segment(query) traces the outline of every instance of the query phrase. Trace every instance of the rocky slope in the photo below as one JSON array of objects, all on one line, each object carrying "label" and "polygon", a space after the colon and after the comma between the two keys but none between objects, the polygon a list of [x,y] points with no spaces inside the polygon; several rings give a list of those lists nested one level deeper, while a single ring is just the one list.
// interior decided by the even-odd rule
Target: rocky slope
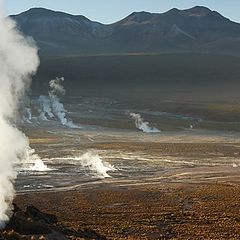
[{"label": "rocky slope", "polygon": [[0,240],[25,240],[29,239],[33,240],[37,239],[42,240],[65,240],[69,239],[73,240],[78,239],[93,239],[102,240],[106,239],[106,238],[98,234],[94,231],[89,229],[80,229],[76,230],[67,228],[60,224],[56,216],[51,214],[44,213],[39,210],[33,206],[28,206],[25,211],[21,210],[16,204],[13,215],[5,229],[0,232]]}]

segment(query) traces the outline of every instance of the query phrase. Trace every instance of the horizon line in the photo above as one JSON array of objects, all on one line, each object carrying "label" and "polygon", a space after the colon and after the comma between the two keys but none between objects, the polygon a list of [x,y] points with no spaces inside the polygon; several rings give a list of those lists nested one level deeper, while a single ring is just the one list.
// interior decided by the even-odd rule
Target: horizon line
[{"label": "horizon line", "polygon": [[227,17],[219,12],[203,5],[195,5],[195,6],[188,8],[182,8],[184,9],[174,7],[169,9],[169,10],[162,12],[153,12],[144,10],[138,11],[133,11],[128,14],[124,17],[120,18],[120,19],[113,22],[107,23],[102,23],[102,22],[97,20],[93,20],[85,15],[81,14],[74,14],[67,11],[51,9],[52,8],[47,8],[39,6],[33,7],[28,8],[28,9],[15,14],[10,14],[6,16],[16,16],[24,13],[29,11],[33,9],[42,9],[57,13],[61,13],[73,16],[82,16],[93,22],[96,22],[105,25],[110,25],[118,22],[126,18],[132,14],[135,13],[142,13],[159,14],[163,14],[175,9],[179,11],[184,11],[193,9],[198,7],[207,9],[213,12],[216,12],[225,18],[228,19],[233,22],[240,24],[240,22],[237,21]]}]

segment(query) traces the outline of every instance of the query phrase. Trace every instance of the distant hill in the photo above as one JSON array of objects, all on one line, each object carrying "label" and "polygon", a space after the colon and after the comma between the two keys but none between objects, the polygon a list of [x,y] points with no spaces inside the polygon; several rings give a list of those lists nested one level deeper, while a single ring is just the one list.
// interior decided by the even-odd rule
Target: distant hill
[{"label": "distant hill", "polygon": [[66,13],[53,11],[42,8],[34,8],[22,13],[18,15],[11,16],[17,23],[19,29],[27,35],[32,36],[39,46],[41,55],[50,55],[107,54],[118,53],[123,54],[128,53],[173,52],[197,52],[220,53],[236,55],[240,56],[240,24],[233,22],[216,12],[204,7],[197,6],[193,8],[184,10],[173,9],[163,14],[143,12],[135,12],[118,22],[108,25],[94,22],[83,16],[79,15],[74,16]]},{"label": "distant hill", "polygon": [[48,81],[58,76],[64,76],[66,80],[64,84],[69,91],[84,92],[89,89],[100,91],[100,89],[121,91],[119,89],[125,89],[121,92],[129,92],[131,96],[135,90],[140,89],[146,91],[146,89],[152,89],[157,91],[169,89],[174,90],[194,90],[199,91],[201,88],[214,89],[215,95],[220,93],[216,89],[220,87],[225,91],[229,91],[231,85],[239,94],[240,78],[240,57],[221,55],[208,54],[182,53],[180,54],[124,55],[98,56],[41,56],[41,64],[33,82],[33,89],[48,89]]}]

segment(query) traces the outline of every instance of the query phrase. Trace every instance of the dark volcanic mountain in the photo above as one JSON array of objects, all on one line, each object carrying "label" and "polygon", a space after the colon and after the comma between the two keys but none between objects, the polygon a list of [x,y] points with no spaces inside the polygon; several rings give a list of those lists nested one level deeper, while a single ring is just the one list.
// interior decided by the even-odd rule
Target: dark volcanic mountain
[{"label": "dark volcanic mountain", "polygon": [[83,16],[75,16],[60,12],[56,12],[41,8],[35,8],[14,16],[10,16],[17,22],[18,28],[27,35],[32,36],[38,44],[43,55],[88,54],[126,53],[159,52],[206,52],[223,53],[240,55],[240,24],[233,22],[216,12],[204,7],[196,7],[185,10],[174,9],[162,14],[143,12],[135,12],[119,22],[107,25],[92,21]]}]

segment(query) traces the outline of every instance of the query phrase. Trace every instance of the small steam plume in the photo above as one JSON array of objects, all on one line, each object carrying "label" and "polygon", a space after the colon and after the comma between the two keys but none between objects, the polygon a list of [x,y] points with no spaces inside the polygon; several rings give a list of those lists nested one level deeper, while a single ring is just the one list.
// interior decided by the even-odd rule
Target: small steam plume
[{"label": "small steam plume", "polygon": [[54,118],[60,121],[61,124],[67,127],[72,128],[79,128],[79,126],[75,125],[72,121],[71,119],[67,118],[67,111],[64,107],[63,103],[60,102],[61,97],[65,95],[66,92],[62,84],[64,82],[64,78],[63,77],[61,78],[57,78],[49,82],[50,90],[48,93],[48,96],[41,95],[38,100],[40,111],[40,119],[45,120],[52,119]]},{"label": "small steam plume", "polygon": [[24,170],[28,170],[40,172],[50,171],[53,169],[48,168],[48,167],[41,159],[38,154],[35,153],[35,150],[29,147],[28,147],[25,152],[25,155],[22,161],[22,166]]},{"label": "small steam plume", "polygon": [[233,163],[232,166],[234,168],[238,168],[238,165],[235,163]]},{"label": "small steam plume", "polygon": [[56,78],[55,80],[51,80],[49,84],[51,91],[49,91],[49,95],[52,107],[52,111],[55,117],[60,121],[62,125],[72,128],[74,128],[75,127],[72,122],[71,120],[67,119],[66,114],[67,111],[65,109],[63,105],[60,101],[60,97],[64,95],[65,95],[65,90],[62,85],[62,83],[64,80],[64,78]]},{"label": "small steam plume", "polygon": [[110,171],[114,171],[115,169],[113,166],[106,162],[103,162],[99,155],[93,151],[89,151],[81,156],[79,159],[81,162],[82,166],[87,168],[96,174],[96,176],[101,178],[105,178],[112,177],[106,172]]},{"label": "small steam plume", "polygon": [[50,167],[49,169],[48,166],[45,164],[44,163],[40,158],[38,159],[36,159],[34,163],[35,164],[31,166],[30,170],[38,172],[42,172],[51,171]]},{"label": "small steam plume", "polygon": [[16,24],[9,18],[5,18],[1,11],[0,13],[0,105],[1,103],[0,112],[0,166],[0,228],[2,228],[9,219],[11,212],[12,201],[15,193],[13,185],[17,175],[15,166],[20,163],[29,144],[29,142],[27,138],[15,125],[18,114],[20,100],[23,96],[26,88],[31,84],[31,76],[36,72],[39,62],[37,54],[37,49],[31,39],[24,38],[16,29]]},{"label": "small steam plume", "polygon": [[116,169],[112,165],[107,162],[103,161],[99,155],[94,151],[88,151],[88,152],[80,156],[76,156],[64,158],[61,159],[66,160],[68,160],[68,162],[74,164],[78,165],[80,164],[85,168],[89,170],[96,176],[100,178],[105,178],[112,177],[107,173],[110,171],[115,171]]},{"label": "small steam plume", "polygon": [[144,120],[141,116],[140,114],[132,113],[130,113],[130,117],[135,121],[135,124],[136,128],[137,128],[145,133],[157,133],[161,132],[160,130],[154,127],[150,127],[149,124],[149,122],[144,121]]},{"label": "small steam plume", "polygon": [[54,118],[54,116],[51,109],[51,103],[49,97],[42,95],[40,95],[38,99],[39,107],[40,116],[39,116],[41,120],[45,120],[45,121],[49,119],[47,118]]},{"label": "small steam plume", "polygon": [[49,85],[51,89],[50,94],[56,96],[56,95],[60,95],[62,96],[66,94],[66,92],[62,84],[64,82],[64,78],[63,77],[59,78],[58,77],[55,79],[50,81],[49,84]]},{"label": "small steam plume", "polygon": [[24,114],[23,117],[24,115],[23,121],[29,123],[33,123],[31,122],[32,120],[32,115],[31,108],[25,108]]}]

